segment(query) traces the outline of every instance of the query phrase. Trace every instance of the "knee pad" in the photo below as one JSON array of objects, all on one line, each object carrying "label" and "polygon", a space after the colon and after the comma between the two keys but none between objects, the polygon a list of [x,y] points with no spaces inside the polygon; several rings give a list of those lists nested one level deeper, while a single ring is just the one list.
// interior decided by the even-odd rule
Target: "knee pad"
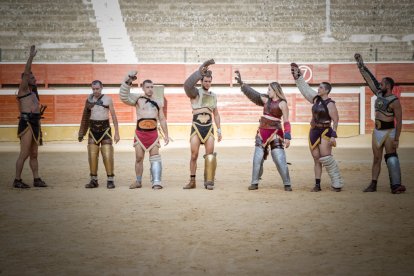
[{"label": "knee pad", "polygon": [[101,146],[101,152],[104,164],[107,174],[108,177],[113,177],[114,175],[114,150],[112,145],[110,144],[104,144],[102,145]]},{"label": "knee pad", "polygon": [[401,183],[401,172],[399,160],[397,153],[390,153],[384,155],[385,161],[386,162],[389,174],[390,182],[391,186],[398,185],[402,184]]},{"label": "knee pad", "polygon": [[160,185],[161,187],[161,180],[162,168],[161,155],[154,155],[149,157],[150,164],[151,166],[150,167],[151,179],[152,185]]},{"label": "knee pad", "polygon": [[336,162],[332,155],[328,155],[328,156],[321,157],[319,160],[321,163],[326,169],[331,179],[331,183],[332,187],[337,188],[342,188],[343,186],[343,181],[342,177],[340,173],[339,167]]},{"label": "knee pad", "polygon": [[93,176],[97,176],[98,164],[99,150],[99,146],[95,144],[88,144],[88,158],[90,170],[90,175]]},{"label": "knee pad", "polygon": [[207,182],[214,183],[215,174],[217,165],[216,155],[218,154],[214,153],[213,154],[209,154],[204,156],[205,162],[205,181]]},{"label": "knee pad", "polygon": [[276,165],[276,166],[279,173],[282,178],[284,186],[285,185],[290,185],[290,177],[288,167],[286,160],[286,156],[285,152],[283,148],[275,148],[271,150],[272,159]]}]

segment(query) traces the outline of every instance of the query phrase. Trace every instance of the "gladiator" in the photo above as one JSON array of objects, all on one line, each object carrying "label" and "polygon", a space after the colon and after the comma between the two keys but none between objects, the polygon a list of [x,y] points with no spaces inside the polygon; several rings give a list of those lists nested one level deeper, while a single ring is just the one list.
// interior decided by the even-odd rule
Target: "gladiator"
[{"label": "gladiator", "polygon": [[[285,191],[292,191],[288,165],[286,161],[286,156],[284,148],[289,148],[291,137],[291,126],[289,120],[289,113],[286,98],[280,85],[277,81],[269,84],[267,94],[261,94],[242,81],[241,76],[239,71],[235,71],[236,75],[235,79],[241,86],[241,90],[247,97],[250,101],[259,106],[263,107],[263,114],[259,121],[259,127],[255,139],[255,149],[253,157],[253,163],[251,185],[247,188],[250,190],[257,190],[259,182],[263,173],[263,164],[270,150],[271,156],[282,179]],[[282,116],[283,118],[283,128],[282,125]]]},{"label": "gladiator", "polygon": [[[85,102],[81,123],[78,135],[79,142],[83,141],[85,135],[88,133],[88,157],[90,172],[90,182],[84,186],[87,188],[96,188],[99,186],[98,179],[98,166],[99,152],[100,150],[107,175],[107,188],[111,189],[115,188],[114,179],[114,156],[113,139],[117,144],[120,139],[117,119],[112,99],[110,96],[102,94],[103,86],[102,81],[96,80],[91,83],[92,92],[94,92],[88,96]],[[109,113],[111,114],[113,125],[114,125],[115,133],[114,138],[112,135],[111,126],[109,120]]]},{"label": "gladiator", "polygon": [[16,167],[15,178],[13,184],[13,188],[26,189],[30,188],[30,186],[22,181],[21,176],[25,161],[30,157],[29,164],[33,174],[33,187],[47,187],[47,184],[39,177],[38,168],[38,146],[42,144],[42,134],[40,121],[46,106],[40,104],[40,98],[38,94],[36,79],[31,70],[32,63],[37,51],[33,44],[30,49],[30,54],[21,77],[22,79],[18,90],[17,99],[20,113],[17,133],[20,140],[20,151],[19,156],[16,162]]},{"label": "gladiator", "polygon": [[376,97],[375,104],[375,127],[373,131],[372,138],[373,163],[372,168],[372,179],[370,185],[363,190],[365,192],[377,192],[377,183],[381,168],[382,156],[385,147],[385,153],[384,158],[388,169],[391,193],[395,194],[399,194],[406,191],[406,187],[402,185],[400,164],[397,152],[402,126],[402,110],[400,102],[397,96],[392,93],[395,84],[393,79],[389,77],[384,78],[379,82],[365,65],[361,55],[356,52],[355,57],[359,71],[373,93]]},{"label": "gladiator", "polygon": [[150,172],[150,179],[153,190],[163,189],[162,176],[162,162],[159,150],[161,146],[159,140],[158,124],[160,125],[163,135],[165,146],[169,143],[168,131],[166,118],[163,109],[163,99],[156,98],[154,94],[154,83],[150,80],[144,80],[142,86],[143,94],[131,93],[132,84],[137,78],[138,71],[130,71],[121,84],[119,96],[122,102],[136,108],[137,119],[133,145],[135,149],[136,160],[135,165],[136,180],[130,185],[130,189],[142,188],[143,160],[146,152],[149,152]]},{"label": "gladiator", "polygon": [[[216,63],[212,58],[202,64],[199,69],[188,77],[184,84],[184,89],[187,96],[190,100],[193,114],[190,137],[191,156],[190,165],[190,180],[188,184],[183,187],[183,189],[192,189],[196,188],[196,180],[197,160],[199,153],[200,146],[204,145],[205,149],[204,162],[204,187],[208,190],[214,190],[215,175],[217,164],[217,154],[214,150],[214,135],[213,120],[217,129],[218,143],[222,138],[222,134],[220,126],[220,117],[217,105],[217,95],[210,90],[212,83],[212,71],[208,70],[209,66]],[[196,84],[201,80],[201,87],[197,89]]]},{"label": "gladiator", "polygon": [[324,166],[331,180],[331,186],[333,191],[340,192],[344,184],[339,167],[332,154],[332,147],[336,147],[337,129],[339,121],[339,117],[335,102],[329,97],[332,87],[330,83],[326,82],[319,83],[318,91],[313,90],[305,81],[296,63],[291,63],[291,69],[292,75],[299,90],[306,100],[312,104],[312,118],[310,123],[309,142],[309,146],[314,162],[315,185],[311,192],[317,192],[321,191],[321,184],[322,166]]}]

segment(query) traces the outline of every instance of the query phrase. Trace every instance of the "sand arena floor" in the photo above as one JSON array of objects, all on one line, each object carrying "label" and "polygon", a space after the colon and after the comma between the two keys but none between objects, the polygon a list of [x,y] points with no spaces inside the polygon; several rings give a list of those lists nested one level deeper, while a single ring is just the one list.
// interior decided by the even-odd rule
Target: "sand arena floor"
[{"label": "sand arena floor", "polygon": [[[372,157],[369,135],[339,139],[334,155],[338,162],[345,181],[343,193],[330,192],[328,176],[324,170],[322,178],[322,193],[310,193],[313,183],[313,163],[306,140],[296,139],[287,151],[293,192],[284,192],[281,180],[270,158],[265,163],[265,171],[258,191],[249,191],[253,140],[225,141],[217,145],[218,161],[215,191],[206,191],[202,185],[203,159],[200,153],[197,175],[198,187],[194,190],[183,190],[182,186],[188,182],[190,153],[188,141],[176,141],[162,148],[164,190],[153,191],[150,186],[148,157],[144,163],[143,189],[129,190],[128,185],[134,180],[134,152],[130,141],[121,141],[115,148],[116,189],[106,190],[104,168],[100,159],[99,178],[101,187],[91,190],[83,188],[88,181],[86,143],[49,142],[39,150],[40,175],[51,186],[47,188],[33,188],[24,191],[11,188],[19,148],[17,143],[0,143],[0,234],[0,274],[7,275],[251,275],[414,275],[414,134],[403,133],[399,151],[403,182],[409,190],[403,195],[392,195],[389,191],[388,173],[384,161],[379,181],[378,192],[369,194],[360,192],[370,182]],[[31,172],[26,162],[22,178],[31,184]]]}]

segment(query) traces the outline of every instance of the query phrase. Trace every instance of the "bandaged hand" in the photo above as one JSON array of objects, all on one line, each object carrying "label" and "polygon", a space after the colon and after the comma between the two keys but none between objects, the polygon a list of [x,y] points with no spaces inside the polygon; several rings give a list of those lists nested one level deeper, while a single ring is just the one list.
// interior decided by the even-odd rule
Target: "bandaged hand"
[{"label": "bandaged hand", "polygon": [[214,59],[212,59],[205,61],[199,68],[199,70],[202,76],[204,76],[208,74],[208,67],[213,64],[215,64],[215,63]]},{"label": "bandaged hand", "polygon": [[137,74],[139,73],[135,70],[131,70],[133,71],[129,71],[127,76],[124,78],[124,82],[129,85],[132,85],[132,82],[136,80],[137,78]]},{"label": "bandaged hand", "polygon": [[237,70],[234,72],[236,75],[235,80],[236,80],[238,84],[243,85],[243,82],[241,78],[240,72]]},{"label": "bandaged hand", "polygon": [[301,73],[299,67],[296,63],[291,63],[291,72],[294,79],[297,80],[301,75]]}]

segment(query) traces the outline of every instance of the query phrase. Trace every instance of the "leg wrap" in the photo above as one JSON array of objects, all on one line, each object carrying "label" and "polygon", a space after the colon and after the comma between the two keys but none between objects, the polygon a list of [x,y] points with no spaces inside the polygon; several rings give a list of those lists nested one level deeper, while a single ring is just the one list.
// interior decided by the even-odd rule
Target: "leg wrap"
[{"label": "leg wrap", "polygon": [[98,165],[99,147],[98,145],[94,144],[88,144],[88,158],[90,170],[90,175],[93,176],[97,176]]},{"label": "leg wrap", "polygon": [[336,161],[335,160],[332,155],[328,155],[330,156],[321,157],[319,160],[326,169],[331,179],[332,187],[337,188],[342,188],[343,186],[343,180],[341,176],[339,168]]},{"label": "leg wrap", "polygon": [[397,153],[392,153],[388,154],[385,154],[384,156],[388,169],[391,187],[397,185],[401,185],[401,173],[399,159]]},{"label": "leg wrap", "polygon": [[289,186],[291,185],[288,167],[286,160],[286,155],[284,149],[280,148],[275,148],[271,150],[271,152],[272,158],[282,179],[285,186]]},{"label": "leg wrap", "polygon": [[215,174],[217,165],[216,154],[217,153],[212,153],[214,154],[209,154],[204,156],[205,162],[205,178],[206,184],[214,184]]},{"label": "leg wrap", "polygon": [[151,181],[153,186],[156,185],[162,186],[161,182],[162,168],[161,156],[159,155],[154,155],[149,157],[150,162],[151,166],[150,169],[151,177]]},{"label": "leg wrap", "polygon": [[252,184],[258,184],[259,182],[259,180],[263,173],[263,163],[264,159],[263,158],[264,154],[264,150],[263,147],[259,146],[255,146],[255,150],[253,158],[252,178],[251,183]]},{"label": "leg wrap", "polygon": [[108,179],[111,178],[113,178],[114,174],[114,150],[112,145],[108,144],[104,144],[102,145],[101,146],[101,152],[103,160],[104,165],[107,173]]}]

